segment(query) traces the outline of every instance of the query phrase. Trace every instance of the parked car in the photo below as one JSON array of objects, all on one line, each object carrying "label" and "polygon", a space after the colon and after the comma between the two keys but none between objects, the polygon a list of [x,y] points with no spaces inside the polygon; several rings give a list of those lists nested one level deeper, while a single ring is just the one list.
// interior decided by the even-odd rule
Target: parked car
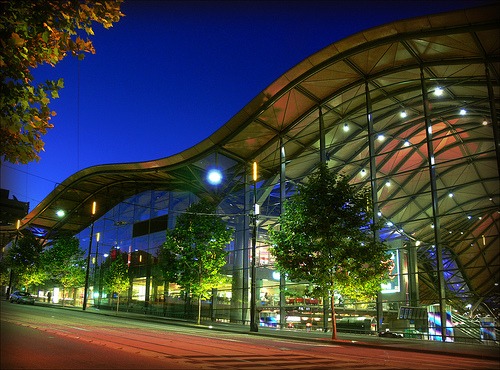
[{"label": "parked car", "polygon": [[26,292],[16,291],[11,294],[9,299],[11,303],[16,303],[29,304],[34,305],[35,301],[34,297],[28,293]]},{"label": "parked car", "polygon": [[386,332],[381,332],[379,333],[379,337],[396,338],[403,338],[403,334],[391,332],[389,331],[384,331]]}]

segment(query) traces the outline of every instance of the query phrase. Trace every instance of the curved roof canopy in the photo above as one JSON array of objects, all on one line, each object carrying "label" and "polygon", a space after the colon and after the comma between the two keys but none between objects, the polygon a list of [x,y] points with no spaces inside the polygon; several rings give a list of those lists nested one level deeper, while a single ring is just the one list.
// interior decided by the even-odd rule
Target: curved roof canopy
[{"label": "curved roof canopy", "polygon": [[[337,42],[314,54],[287,72],[256,97],[228,122],[206,140],[183,152],[167,158],[146,162],[95,166],[78,172],[65,180],[22,221],[23,225],[44,229],[51,235],[66,231],[76,234],[91,223],[90,202],[98,201],[100,215],[134,194],[153,189],[191,191],[201,197],[224,197],[241,188],[252,161],[258,161],[260,175],[270,189],[278,182],[281,165],[280,148],[285,150],[287,180],[299,181],[316,168],[321,159],[327,161],[329,167],[350,177],[353,183],[372,185],[378,209],[391,226],[390,234],[433,246],[437,235],[453,263],[462,283],[479,298],[497,295],[500,270],[499,246],[500,224],[499,142],[500,52],[499,6],[495,5],[399,21],[362,32]],[[215,190],[203,180],[209,166],[216,164],[224,170],[225,182]],[[58,208],[64,208],[68,215],[61,220],[55,215]]]}]

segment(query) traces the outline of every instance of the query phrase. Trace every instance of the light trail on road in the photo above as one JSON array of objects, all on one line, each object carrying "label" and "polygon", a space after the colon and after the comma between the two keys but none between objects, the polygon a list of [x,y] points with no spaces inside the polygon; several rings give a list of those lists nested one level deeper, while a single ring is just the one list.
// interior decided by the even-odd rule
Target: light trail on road
[{"label": "light trail on road", "polygon": [[48,336],[76,341],[93,346],[95,351],[112,351],[145,359],[145,363],[152,361],[160,369],[253,369],[265,367],[272,369],[419,369],[498,369],[498,362],[457,356],[397,351],[317,342],[307,342],[231,332],[211,330],[206,327],[192,327],[145,321],[81,311],[32,306],[18,306],[8,307],[2,302],[2,323],[20,326],[41,332]]}]

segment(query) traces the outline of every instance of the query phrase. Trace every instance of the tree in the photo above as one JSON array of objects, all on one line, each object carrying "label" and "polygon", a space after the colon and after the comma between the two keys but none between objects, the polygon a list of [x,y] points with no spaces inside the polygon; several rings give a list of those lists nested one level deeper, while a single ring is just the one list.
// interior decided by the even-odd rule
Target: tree
[{"label": "tree", "polygon": [[63,288],[63,307],[64,305],[65,291],[70,288],[77,288],[83,286],[85,282],[85,265],[84,252],[80,247],[78,238],[68,236],[62,236],[55,240],[53,245],[43,251],[42,256],[43,267],[49,278],[57,284],[61,284]]},{"label": "tree", "polygon": [[167,298],[169,294],[169,285],[176,282],[179,271],[177,271],[178,267],[176,254],[171,250],[166,248],[165,244],[159,249],[158,256],[158,262],[157,266],[159,273],[162,277],[164,282],[164,306],[163,304],[164,315],[166,315],[167,303]]},{"label": "tree", "polygon": [[232,241],[232,231],[228,229],[220,217],[215,214],[216,206],[206,200],[202,200],[193,204],[185,212],[177,218],[175,228],[167,231],[166,241],[163,246],[162,255],[166,256],[165,275],[173,279],[182,289],[198,298],[198,314],[197,323],[200,324],[201,316],[201,300],[208,297],[210,290],[226,282],[226,278],[221,272],[222,268],[226,263],[227,252],[225,247]]},{"label": "tree", "polygon": [[119,9],[123,0],[74,0],[70,1],[48,0],[17,0],[15,1],[1,1],[0,22],[0,41],[1,45],[0,60],[1,77],[0,94],[0,156],[12,163],[27,163],[40,158],[38,153],[45,147],[42,137],[53,126],[49,120],[56,114],[49,109],[50,99],[58,98],[58,92],[63,86],[63,79],[35,84],[31,70],[45,63],[54,66],[70,53],[82,60],[85,52],[96,53],[93,45],[88,36],[94,35],[93,23],[103,24],[104,28],[109,28],[123,16]]},{"label": "tree", "polygon": [[116,310],[118,313],[119,307],[120,293],[128,289],[130,285],[130,281],[128,273],[128,269],[127,265],[121,256],[119,256],[112,262],[108,270],[106,270],[104,277],[104,286],[108,289],[110,293],[117,293],[117,306]]},{"label": "tree", "polygon": [[292,280],[305,280],[315,285],[316,296],[331,296],[331,303],[333,330],[332,338],[336,340],[336,330],[334,296],[334,290],[352,299],[373,298],[380,289],[381,282],[388,277],[390,260],[386,245],[374,237],[374,233],[378,226],[371,221],[372,209],[369,192],[365,189],[358,190],[348,182],[346,177],[334,174],[323,164],[319,170],[310,176],[307,182],[299,185],[298,191],[284,203],[284,212],[279,218],[279,229],[270,229],[269,236],[273,246],[272,251],[275,257],[278,269]]},{"label": "tree", "polygon": [[41,268],[41,257],[43,246],[37,238],[29,231],[20,237],[16,238],[16,242],[7,250],[6,257],[6,266],[10,268],[12,278],[9,278],[9,289],[11,290],[10,284],[14,285],[14,281],[18,281],[20,284],[28,289],[32,285],[40,285],[45,281],[46,277]]}]

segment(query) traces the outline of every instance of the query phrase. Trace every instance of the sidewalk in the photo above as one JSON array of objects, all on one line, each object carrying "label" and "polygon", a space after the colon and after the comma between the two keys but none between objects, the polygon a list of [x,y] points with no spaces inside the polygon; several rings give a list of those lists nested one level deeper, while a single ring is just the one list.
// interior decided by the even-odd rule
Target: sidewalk
[{"label": "sidewalk", "polygon": [[[417,351],[433,354],[456,355],[467,357],[489,359],[500,361],[500,346],[498,341],[494,344],[473,344],[442,342],[404,338],[382,338],[377,336],[342,333],[338,333],[336,341],[331,339],[332,332],[313,331],[307,332],[302,330],[286,329],[277,329],[265,327],[259,327],[259,332],[250,332],[248,325],[214,322],[203,322],[199,325],[190,321],[137,313],[102,310],[91,307],[84,312],[91,314],[97,314],[116,317],[122,317],[137,320],[204,329],[239,333],[244,334],[265,336],[291,340],[308,341],[306,342],[316,341],[323,344],[340,345],[349,345],[362,347],[379,348],[390,350]],[[60,306],[38,303],[52,308],[64,308]],[[66,307],[65,309],[83,310],[80,307]]]}]

